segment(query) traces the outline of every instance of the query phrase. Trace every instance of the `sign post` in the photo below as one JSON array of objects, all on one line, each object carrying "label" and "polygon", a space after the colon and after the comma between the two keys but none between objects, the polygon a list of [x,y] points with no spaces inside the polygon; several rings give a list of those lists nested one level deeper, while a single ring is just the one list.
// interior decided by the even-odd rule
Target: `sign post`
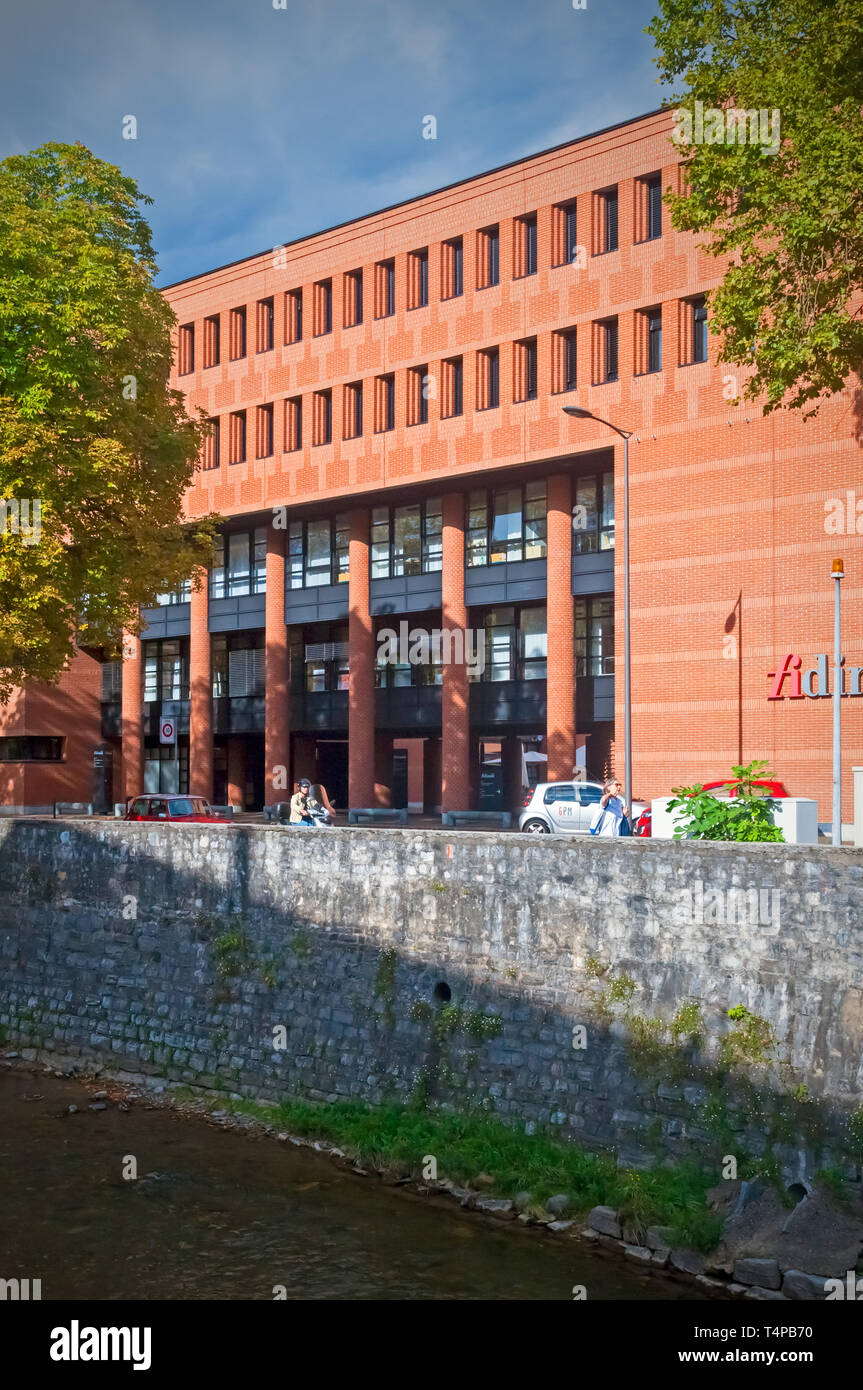
[{"label": "sign post", "polygon": [[161,745],[176,745],[177,741],[176,721],[172,718],[163,717],[160,720],[159,736]]},{"label": "sign post", "polygon": [[834,581],[834,665],[833,688],[833,777],[832,842],[833,846],[842,846],[841,818],[842,799],[841,794],[841,697],[843,680],[841,648],[840,613],[840,595],[841,581],[844,576],[844,565],[842,559],[833,559],[832,574]]}]

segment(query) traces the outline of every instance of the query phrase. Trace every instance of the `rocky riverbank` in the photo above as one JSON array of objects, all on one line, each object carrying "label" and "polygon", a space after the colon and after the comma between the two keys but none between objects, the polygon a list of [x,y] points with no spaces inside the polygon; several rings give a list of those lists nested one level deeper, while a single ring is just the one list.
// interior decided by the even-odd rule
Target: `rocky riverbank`
[{"label": "rocky riverbank", "polygon": [[[152,1076],[88,1067],[61,1057],[39,1058],[30,1050],[2,1054],[2,1066],[31,1067],[41,1060],[45,1072],[76,1077],[88,1088],[90,1110],[137,1105],[160,1107],[205,1117],[212,1126],[272,1136],[276,1141],[311,1150],[352,1173],[442,1203],[457,1203],[462,1210],[489,1219],[539,1228],[550,1238],[581,1241],[598,1251],[631,1262],[651,1276],[690,1284],[693,1296],[781,1301],[831,1297],[830,1280],[845,1280],[848,1271],[854,1271],[863,1245],[863,1204],[859,1184],[844,1183],[841,1190],[829,1191],[827,1182],[789,1193],[763,1178],[724,1182],[704,1192],[706,1210],[713,1213],[719,1238],[712,1250],[697,1250],[679,1244],[674,1227],[649,1222],[639,1215],[637,1199],[617,1207],[601,1203],[586,1209],[571,1192],[534,1193],[525,1188],[503,1195],[500,1178],[477,1167],[457,1180],[438,1172],[433,1153],[417,1154],[414,1161],[335,1135],[332,1108],[249,1101],[245,1098],[172,1085]],[[449,1122],[431,1114],[431,1132]],[[635,1195],[643,1175],[631,1174]]]}]

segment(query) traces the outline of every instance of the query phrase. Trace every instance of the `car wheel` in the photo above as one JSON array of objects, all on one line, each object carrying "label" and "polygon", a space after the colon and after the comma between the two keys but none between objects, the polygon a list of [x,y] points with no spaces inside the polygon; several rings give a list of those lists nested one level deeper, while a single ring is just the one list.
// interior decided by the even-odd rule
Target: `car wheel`
[{"label": "car wheel", "polygon": [[544,821],[537,819],[531,819],[526,822],[523,828],[523,832],[531,834],[549,834],[550,830],[548,826]]}]

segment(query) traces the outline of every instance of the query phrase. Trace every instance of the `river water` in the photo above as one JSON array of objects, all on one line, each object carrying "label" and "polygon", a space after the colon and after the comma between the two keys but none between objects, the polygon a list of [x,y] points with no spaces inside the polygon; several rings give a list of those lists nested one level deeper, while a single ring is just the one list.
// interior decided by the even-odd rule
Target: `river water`
[{"label": "river water", "polygon": [[[447,1200],[395,1192],[376,1178],[342,1171],[324,1157],[255,1132],[240,1133],[143,1103],[91,1112],[92,1097],[78,1080],[6,1067],[0,1073],[0,1278],[40,1278],[43,1299],[271,1300],[278,1285],[290,1300],[571,1300],[574,1285],[585,1285],[588,1299],[641,1300],[693,1299],[692,1289],[647,1275],[615,1257],[598,1254],[583,1244],[466,1213]],[[137,1181],[122,1178],[130,1157],[137,1161]],[[78,1114],[64,1113],[71,1103],[80,1107]]]}]

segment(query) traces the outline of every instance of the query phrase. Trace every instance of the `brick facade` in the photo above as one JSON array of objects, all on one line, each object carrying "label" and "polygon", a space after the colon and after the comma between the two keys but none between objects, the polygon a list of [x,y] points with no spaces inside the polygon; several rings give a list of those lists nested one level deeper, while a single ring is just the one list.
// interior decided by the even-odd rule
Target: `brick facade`
[{"label": "brick facade", "polygon": [[[228,531],[267,526],[266,615],[249,619],[249,627],[265,628],[266,694],[261,799],[282,799],[268,781],[275,765],[318,766],[308,708],[290,681],[289,652],[322,640],[310,618],[284,624],[285,533],[272,531],[272,508],[286,507],[288,518],[308,521],[350,512],[349,691],[343,716],[333,687],[332,740],[347,739],[349,799],[355,806],[388,799],[384,767],[391,737],[425,739],[418,760],[443,788],[424,787],[424,801],[449,806],[477,799],[481,741],[501,738],[500,769],[513,766],[514,739],[526,736],[526,723],[466,713],[461,672],[444,670],[438,724],[378,727],[374,627],[376,584],[369,538],[375,508],[444,498],[441,609],[427,603],[390,609],[394,621],[482,625],[491,603],[516,604],[528,581],[515,571],[505,600],[472,597],[464,592],[476,572],[460,565],[470,490],[546,480],[546,713],[528,732],[544,741],[550,777],[570,776],[576,748],[588,733],[588,771],[597,776],[622,745],[623,547],[619,538],[604,595],[614,594],[617,678],[612,720],[584,715],[587,685],[574,673],[573,626],[584,594],[601,596],[592,560],[573,551],[568,515],[580,475],[601,472],[613,460],[618,535],[622,527],[622,442],[601,424],[565,417],[563,404],[577,404],[631,432],[633,792],[644,799],[674,785],[725,775],[737,760],[765,756],[792,793],[818,796],[822,819],[829,819],[831,730],[829,700],[768,700],[768,675],[787,652],[800,653],[805,669],[832,646],[831,558],[845,557],[844,642],[848,665],[863,665],[856,511],[840,535],[825,530],[825,509],[860,484],[857,424],[850,393],[826,401],[816,422],[804,424],[796,411],[764,417],[753,403],[742,403],[745,373],[720,363],[710,339],[706,361],[697,361],[693,300],[719,284],[723,265],[703,252],[692,234],[675,233],[664,208],[661,237],[645,240],[646,177],[660,174],[663,187],[679,187],[670,114],[657,112],[169,287],[188,366],[194,339],[194,370],[173,376],[192,407],[220,420],[217,446],[211,446],[185,503],[189,517],[220,512]],[[201,599],[191,599],[190,782],[210,786],[207,663]],[[140,785],[145,739],[135,713],[136,672],[123,672],[123,785],[127,795]],[[862,697],[844,700],[843,766],[846,821],[851,814],[850,766],[863,763]],[[661,370],[647,371],[647,311],[662,313]],[[608,215],[603,192],[615,185],[618,209],[617,249],[604,250]],[[12,703],[2,732],[17,732],[22,703]],[[490,246],[497,247],[498,283],[489,283]],[[68,707],[59,695],[55,720],[68,725]],[[490,404],[492,370],[497,372],[498,404]],[[481,707],[475,686],[466,693],[469,709]],[[291,729],[291,709],[307,722]],[[575,208],[576,246],[568,244]]]}]

